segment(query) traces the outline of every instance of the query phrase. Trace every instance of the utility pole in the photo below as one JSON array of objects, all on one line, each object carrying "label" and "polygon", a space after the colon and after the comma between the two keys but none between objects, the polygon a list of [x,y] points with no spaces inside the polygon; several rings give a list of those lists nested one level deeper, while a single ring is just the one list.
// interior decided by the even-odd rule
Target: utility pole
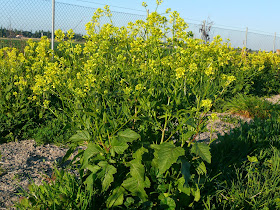
[{"label": "utility pole", "polygon": [[54,37],[55,23],[55,0],[52,0],[52,29],[51,44],[51,49],[54,50]]}]

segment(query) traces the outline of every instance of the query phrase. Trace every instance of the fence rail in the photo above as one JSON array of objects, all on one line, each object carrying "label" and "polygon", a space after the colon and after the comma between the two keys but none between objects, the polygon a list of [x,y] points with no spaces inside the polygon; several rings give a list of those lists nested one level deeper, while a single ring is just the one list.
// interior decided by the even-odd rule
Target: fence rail
[{"label": "fence rail", "polygon": [[[0,26],[2,30],[0,30],[0,37],[21,35],[30,32],[33,36],[38,38],[42,35],[46,35],[50,37],[52,26],[52,0],[1,0],[0,9]],[[210,32],[210,42],[215,36],[220,35],[225,42],[228,38],[232,46],[236,48],[240,47],[241,48],[245,46],[245,42],[247,48],[253,50],[258,50],[275,51],[276,49],[280,49],[280,37],[275,35],[269,35],[251,32],[249,28],[248,32],[240,30],[235,30],[218,27],[213,26]],[[55,29],[61,29],[65,31],[73,29],[75,33],[83,35],[86,34],[85,28],[85,24],[89,22],[96,8],[76,5],[56,1],[55,8]],[[134,22],[139,19],[144,20],[146,19],[146,15],[127,13],[112,11],[113,16],[112,17],[114,25],[119,26],[125,26],[129,22]],[[188,31],[192,31],[194,35],[194,38],[201,38],[200,31],[199,33],[200,24],[198,24],[187,21],[189,25]],[[2,32],[6,30],[6,33]]]}]

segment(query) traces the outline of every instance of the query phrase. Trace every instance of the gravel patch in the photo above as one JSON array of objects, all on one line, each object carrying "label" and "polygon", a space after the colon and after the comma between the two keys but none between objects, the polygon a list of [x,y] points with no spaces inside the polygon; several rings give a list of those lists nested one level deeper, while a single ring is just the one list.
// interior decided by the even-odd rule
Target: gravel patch
[{"label": "gravel patch", "polygon": [[[253,120],[250,118],[246,118],[238,115],[234,115],[229,113],[213,113],[216,114],[218,119],[217,118],[214,122],[213,120],[208,120],[207,125],[206,127],[208,131],[200,133],[196,138],[196,141],[209,143],[211,140],[216,139],[219,137],[217,136],[222,136],[231,132],[231,130],[235,128],[240,126],[242,121],[243,122],[249,123]],[[210,114],[206,115],[210,117]],[[212,135],[211,133],[212,130]]]},{"label": "gravel patch", "polygon": [[272,96],[268,98],[266,98],[266,100],[274,104],[280,104],[280,95],[276,95]]},{"label": "gravel patch", "polygon": [[52,174],[53,167],[62,160],[68,149],[54,145],[49,144],[43,145],[38,146],[34,140],[22,140],[24,141],[5,143],[0,145],[0,152],[2,156],[0,163],[1,172],[0,173],[0,209],[12,209],[13,203],[18,200],[19,196],[15,194],[20,191],[20,186],[27,190],[28,185],[31,184],[31,180],[36,184],[41,184],[42,180],[47,176],[51,176]]}]

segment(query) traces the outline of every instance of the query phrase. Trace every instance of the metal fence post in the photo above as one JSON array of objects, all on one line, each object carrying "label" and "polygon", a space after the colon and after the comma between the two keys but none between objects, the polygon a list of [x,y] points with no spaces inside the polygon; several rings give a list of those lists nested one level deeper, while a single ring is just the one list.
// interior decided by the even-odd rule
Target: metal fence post
[{"label": "metal fence post", "polygon": [[248,31],[248,27],[246,27],[245,41],[245,49],[247,49],[247,39]]},{"label": "metal fence post", "polygon": [[275,49],[276,37],[276,32],[275,32],[273,44],[273,53],[275,53]]},{"label": "metal fence post", "polygon": [[54,37],[55,23],[55,0],[52,0],[52,28],[51,43],[51,49],[54,50]]}]

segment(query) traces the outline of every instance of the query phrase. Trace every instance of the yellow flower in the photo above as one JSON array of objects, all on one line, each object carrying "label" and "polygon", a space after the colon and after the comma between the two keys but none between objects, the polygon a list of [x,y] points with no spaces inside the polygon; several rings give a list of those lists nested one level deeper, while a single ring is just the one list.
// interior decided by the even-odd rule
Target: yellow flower
[{"label": "yellow flower", "polygon": [[48,108],[50,101],[48,100],[44,100],[43,104],[44,108]]},{"label": "yellow flower", "polygon": [[229,76],[224,74],[223,73],[222,78],[224,81],[225,82],[225,86],[229,86],[229,84],[236,80],[235,76]]},{"label": "yellow flower", "polygon": [[166,11],[166,13],[169,13],[171,10],[171,8],[167,8]]},{"label": "yellow flower", "polygon": [[157,5],[160,5],[163,1],[164,0],[156,0]]},{"label": "yellow flower", "polygon": [[127,87],[123,90],[126,95],[129,95],[131,93],[132,89],[128,87]]},{"label": "yellow flower", "polygon": [[197,69],[197,64],[195,63],[191,63],[189,67],[189,71],[192,73],[196,72],[198,68]]},{"label": "yellow flower", "polygon": [[146,2],[142,2],[142,6],[145,7],[147,7],[147,3]]},{"label": "yellow flower", "polygon": [[211,108],[212,104],[212,100],[208,99],[204,100],[202,100],[201,103],[201,107],[205,107],[207,109]]},{"label": "yellow flower", "polygon": [[75,35],[73,29],[71,29],[67,31],[67,35],[68,39],[70,39],[71,40],[74,36]]},{"label": "yellow flower", "polygon": [[186,68],[180,67],[176,69],[176,78],[178,79],[183,77],[186,71],[185,69]]},{"label": "yellow flower", "polygon": [[135,87],[136,92],[137,91],[140,90],[140,91],[144,89],[145,91],[146,87],[145,87],[141,84],[137,84]]},{"label": "yellow flower", "polygon": [[219,119],[216,113],[212,113],[211,116],[212,121],[218,120]]},{"label": "yellow flower", "polygon": [[210,76],[214,74],[215,73],[212,67],[211,66],[205,69],[205,74],[208,76]]}]

